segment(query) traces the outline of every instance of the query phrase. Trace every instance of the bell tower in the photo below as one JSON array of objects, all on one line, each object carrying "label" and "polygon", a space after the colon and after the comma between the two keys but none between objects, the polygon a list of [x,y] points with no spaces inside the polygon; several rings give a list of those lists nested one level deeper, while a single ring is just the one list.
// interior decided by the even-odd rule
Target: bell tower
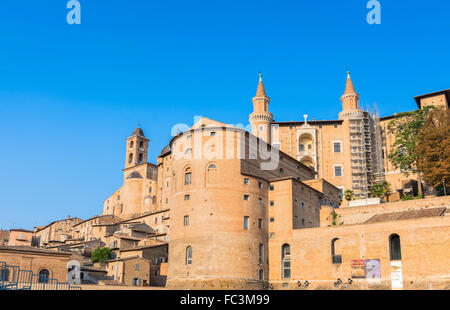
[{"label": "bell tower", "polygon": [[268,107],[270,102],[270,98],[266,94],[262,79],[262,74],[260,74],[259,82],[256,94],[252,99],[253,105],[253,113],[250,114],[249,119],[252,129],[252,134],[258,137],[263,140],[268,144],[271,144],[271,129],[270,124],[273,120],[273,115],[268,111]]},{"label": "bell tower", "polygon": [[127,169],[147,162],[148,153],[148,149],[149,139],[146,138],[142,129],[138,126],[133,132],[131,136],[127,138],[126,157],[125,169]]}]

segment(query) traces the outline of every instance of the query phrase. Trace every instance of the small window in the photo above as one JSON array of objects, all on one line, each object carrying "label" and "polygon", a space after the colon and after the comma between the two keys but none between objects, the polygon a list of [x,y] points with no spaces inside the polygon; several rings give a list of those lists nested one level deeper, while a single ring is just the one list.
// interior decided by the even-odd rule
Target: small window
[{"label": "small window", "polygon": [[249,185],[250,181],[249,178],[244,178],[244,185]]},{"label": "small window", "polygon": [[190,199],[190,195],[185,195],[184,198],[185,201],[189,201]]},{"label": "small window", "polygon": [[291,277],[291,270],[290,249],[290,245],[288,244],[284,244],[282,247],[282,278],[287,279]]},{"label": "small window", "polygon": [[272,216],[270,219],[270,222],[274,222],[275,220]]},{"label": "small window", "polygon": [[341,153],[341,143],[339,142],[334,142],[333,145],[334,153]]},{"label": "small window", "polygon": [[264,248],[263,244],[259,244],[259,264],[263,264],[263,258]]},{"label": "small window", "polygon": [[132,163],[133,161],[133,155],[131,152],[129,155],[129,163]]},{"label": "small window", "polygon": [[247,201],[249,200],[249,195],[244,195],[244,200]]},{"label": "small window", "polygon": [[244,216],[244,229],[247,230],[248,230],[249,217],[248,216]]},{"label": "small window", "polygon": [[261,189],[262,187],[262,182],[259,182],[258,184],[258,188]]},{"label": "small window", "polygon": [[262,198],[258,198],[258,201],[259,205],[262,205]]},{"label": "small window", "polygon": [[274,186],[272,185],[269,186],[269,191],[273,191],[274,190]]},{"label": "small window", "polygon": [[270,206],[274,206],[274,201],[270,201]]},{"label": "small window", "polygon": [[284,169],[282,168],[280,168],[279,171],[280,173],[284,173]]},{"label": "small window", "polygon": [[130,143],[130,148],[131,150],[134,146],[134,142],[132,140]]},{"label": "small window", "polygon": [[184,216],[184,226],[189,226],[189,216]]},{"label": "small window", "polygon": [[192,173],[190,172],[186,172],[185,175],[185,185],[190,185],[192,181]]},{"label": "small window", "polygon": [[258,227],[261,231],[262,227],[262,219],[258,219]]},{"label": "small window", "polygon": [[211,132],[210,134],[211,136],[215,136],[216,134],[216,132]]},{"label": "small window", "polygon": [[275,237],[275,233],[273,232],[272,231],[269,235],[269,238],[272,239]]},{"label": "small window", "polygon": [[262,280],[260,281],[264,280],[264,273],[262,269],[259,271],[259,280]]},{"label": "small window", "polygon": [[135,270],[138,271],[140,270],[140,268],[139,264],[136,264],[135,266]]},{"label": "small window", "polygon": [[186,265],[191,265],[192,263],[192,247],[190,246],[189,245],[186,249]]},{"label": "small window", "polygon": [[299,150],[302,151],[306,150],[305,149],[305,148],[304,144],[300,144],[299,146]]},{"label": "small window", "polygon": [[337,177],[341,177],[342,175],[342,166],[335,166],[334,169],[334,176]]}]

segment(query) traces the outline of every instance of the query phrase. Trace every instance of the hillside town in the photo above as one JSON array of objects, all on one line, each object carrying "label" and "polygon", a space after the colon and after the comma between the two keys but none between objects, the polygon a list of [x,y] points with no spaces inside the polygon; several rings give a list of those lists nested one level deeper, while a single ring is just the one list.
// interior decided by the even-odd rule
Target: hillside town
[{"label": "hillside town", "polygon": [[[124,154],[123,185],[104,200],[101,214],[85,219],[70,216],[29,230],[19,228],[0,231],[0,261],[7,263],[0,270],[0,284],[11,282],[12,274],[5,266],[15,266],[38,275],[41,282],[53,279],[87,289],[154,288],[183,289],[450,289],[450,196],[439,194],[434,187],[421,180],[416,173],[406,174],[395,166],[389,157],[394,144],[394,136],[388,129],[388,123],[403,116],[397,114],[383,117],[359,108],[359,95],[348,72],[342,98],[342,111],[336,120],[309,120],[307,115],[301,120],[293,122],[276,122],[269,108],[270,101],[261,74],[253,100],[253,110],[249,117],[251,132],[203,117],[187,131],[177,133],[163,149],[154,164],[148,161],[149,140],[139,125],[127,139]],[[418,110],[431,106],[447,111],[450,107],[450,89],[414,97]],[[388,184],[386,192],[376,198],[373,189],[376,184]],[[106,257],[96,257],[105,248]]]}]

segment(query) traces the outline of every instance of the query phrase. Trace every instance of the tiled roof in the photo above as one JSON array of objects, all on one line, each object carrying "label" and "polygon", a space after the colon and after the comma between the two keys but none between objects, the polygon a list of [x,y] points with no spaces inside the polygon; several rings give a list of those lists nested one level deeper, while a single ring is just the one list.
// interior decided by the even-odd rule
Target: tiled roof
[{"label": "tiled roof", "polygon": [[390,221],[405,220],[420,218],[428,217],[432,217],[443,216],[447,208],[443,207],[441,208],[425,209],[408,211],[396,212],[382,214],[378,214],[374,216],[365,222],[367,224],[377,223]]},{"label": "tiled roof", "polygon": [[127,178],[128,179],[141,179],[143,178],[141,174],[137,171],[133,171]]}]

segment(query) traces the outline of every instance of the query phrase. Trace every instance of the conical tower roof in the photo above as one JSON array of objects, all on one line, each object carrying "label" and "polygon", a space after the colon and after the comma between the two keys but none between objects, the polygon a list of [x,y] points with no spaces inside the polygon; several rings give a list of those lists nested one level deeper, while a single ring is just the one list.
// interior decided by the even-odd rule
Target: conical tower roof
[{"label": "conical tower roof", "polygon": [[350,72],[348,70],[347,75],[348,73],[347,80],[344,95],[351,94],[356,94],[356,93],[352,80],[350,76]]},{"label": "conical tower roof", "polygon": [[255,98],[256,97],[267,97],[264,86],[262,79],[262,74],[260,74],[260,77],[258,86],[256,94]]}]

